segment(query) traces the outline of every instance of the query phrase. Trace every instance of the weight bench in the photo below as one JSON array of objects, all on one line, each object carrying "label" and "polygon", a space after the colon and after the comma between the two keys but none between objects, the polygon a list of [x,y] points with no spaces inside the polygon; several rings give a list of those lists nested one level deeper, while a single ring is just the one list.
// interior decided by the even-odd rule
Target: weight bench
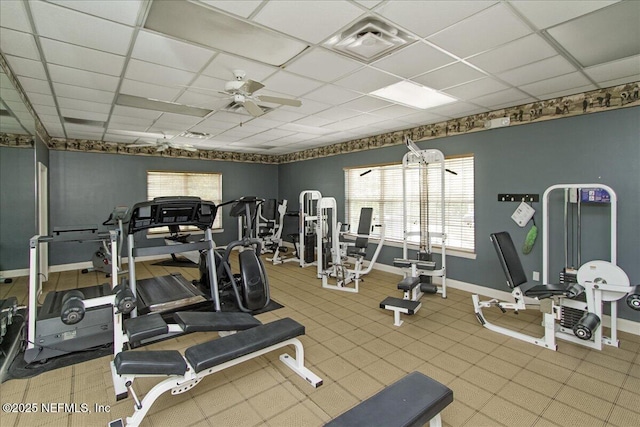
[{"label": "weight bench", "polygon": [[[171,390],[172,394],[179,394],[189,390],[199,383],[204,377],[289,345],[294,345],[296,352],[295,359],[286,353],[279,356],[282,362],[314,387],[322,386],[322,380],[304,366],[304,347],[297,337],[305,334],[305,327],[289,317],[261,325],[187,348],[183,357],[177,350],[159,351],[127,351],[118,353],[111,364],[112,374],[117,401],[127,397],[130,392],[135,402],[135,413],[126,419],[126,426],[138,426],[153,404],[164,392]],[[147,393],[141,401],[137,398],[132,386],[135,379],[141,376],[168,376]],[[122,426],[124,422],[120,419],[112,422],[110,426]]]},{"label": "weight bench", "polygon": [[420,427],[429,422],[430,427],[441,427],[442,423],[440,414],[453,400],[453,392],[449,388],[419,372],[413,372],[329,422],[324,427],[368,427],[372,426],[399,427]]}]

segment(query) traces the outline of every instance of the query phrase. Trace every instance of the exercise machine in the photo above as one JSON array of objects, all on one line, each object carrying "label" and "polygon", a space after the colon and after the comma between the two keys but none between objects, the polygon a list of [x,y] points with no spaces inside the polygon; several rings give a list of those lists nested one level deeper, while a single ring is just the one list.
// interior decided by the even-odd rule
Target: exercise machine
[{"label": "exercise machine", "polygon": [[[29,288],[26,341],[24,358],[27,363],[43,362],[50,358],[109,345],[113,342],[114,328],[114,319],[131,312],[135,306],[135,297],[128,287],[117,284],[119,269],[117,262],[111,262],[111,283],[85,288],[47,293],[42,306],[38,307],[38,300],[42,293],[42,275],[39,270],[40,242],[71,242],[96,241],[95,228],[82,229],[78,227],[74,230],[68,226],[63,233],[59,230],[52,236],[35,236],[30,239],[29,246],[30,257],[29,262]],[[113,253],[118,253],[119,236],[116,230],[110,230],[107,235]],[[98,237],[104,239],[104,234]]]},{"label": "exercise machine", "polygon": [[284,221],[284,217],[286,213],[288,203],[286,199],[279,201],[275,199],[268,199],[258,206],[258,214],[257,231],[256,236],[262,241],[262,253],[274,253],[282,242],[282,234]]},{"label": "exercise machine", "polygon": [[322,198],[322,194],[316,190],[305,190],[300,193],[299,198],[300,207],[299,220],[299,229],[298,248],[299,261],[300,267],[306,267],[318,264],[315,251],[317,243],[318,217],[318,204]]},{"label": "exercise machine", "polygon": [[[346,241],[341,238],[348,232],[349,224],[342,224],[337,221],[337,203],[334,197],[322,197],[317,205],[317,228],[317,250],[319,261],[317,265],[318,275],[322,280],[322,288],[358,293],[359,283],[363,276],[371,271],[384,244],[384,226],[379,224],[373,225],[373,208],[361,208],[360,217],[355,241]],[[368,266],[363,268],[364,259],[373,227],[381,230],[379,236],[380,240]],[[350,256],[354,261],[354,268],[349,268],[348,262]],[[330,280],[335,280],[335,283],[330,283]],[[349,286],[352,282],[354,286]]]},{"label": "exercise machine", "polygon": [[[208,290],[211,282],[209,274],[212,270],[216,271],[216,280],[221,304],[231,301],[240,311],[250,313],[258,311],[266,307],[270,301],[269,283],[265,268],[259,256],[262,250],[262,243],[260,239],[253,237],[250,232],[248,236],[229,243],[224,250],[214,251],[215,268],[209,268],[209,258],[201,257],[200,270],[201,274],[200,285]],[[243,223],[249,223],[252,215],[257,212],[256,205],[263,201],[251,196],[222,203],[218,207],[231,204],[230,216],[239,218],[244,217]],[[238,264],[239,273],[233,273],[231,265],[231,253],[238,248]]]},{"label": "exercise machine", "polygon": [[[126,221],[128,213],[128,207],[121,206],[117,206],[112,211],[106,221],[102,223],[103,226],[114,227],[118,234],[118,244],[119,252],[115,254],[115,261],[120,275],[126,272],[121,269],[121,258],[120,254],[124,237],[123,225]],[[101,240],[102,247],[95,252],[92,257],[92,268],[80,270],[84,275],[91,271],[99,271],[105,273],[108,278],[111,273],[111,263],[114,262],[114,258],[110,241],[106,238]]]},{"label": "exercise machine", "polygon": [[[556,337],[595,349],[601,350],[603,344],[618,346],[618,342],[603,337],[601,324],[603,302],[614,298],[619,299],[628,294],[632,295],[634,288],[629,285],[629,280],[624,271],[612,263],[599,260],[589,261],[578,269],[576,283],[545,284],[535,285],[529,284],[517,251],[508,232],[500,232],[491,234],[491,239],[506,277],[508,286],[512,289],[513,302],[506,302],[495,299],[481,302],[478,295],[472,295],[476,315],[480,323],[489,330],[552,350],[557,350]],[[489,322],[483,312],[485,308],[496,307],[505,313],[509,310],[519,311],[528,308],[524,297],[535,298],[543,315],[544,336],[540,337],[532,336],[501,326]],[[570,329],[562,325],[564,318],[563,307],[576,307],[580,307],[584,313],[573,325]]]},{"label": "exercise machine", "polygon": [[265,259],[275,265],[293,262],[300,263],[299,246],[298,244],[300,235],[299,227],[300,221],[299,222],[300,211],[285,211],[281,221],[282,226],[279,230],[279,238],[276,244],[272,246],[273,255]]},{"label": "exercise machine", "polygon": [[[393,265],[404,270],[404,278],[398,283],[397,288],[403,292],[403,298],[388,297],[380,303],[380,308],[394,311],[394,325],[399,326],[403,323],[399,314],[413,315],[423,306],[420,300],[424,294],[441,294],[442,298],[447,298],[446,272],[446,214],[445,191],[445,157],[441,151],[434,149],[421,150],[407,137],[405,143],[409,151],[402,158],[403,184],[403,221],[404,225],[402,258],[394,258]],[[441,231],[434,231],[429,229],[428,170],[430,168],[437,168],[437,174],[440,185],[439,194],[439,208]],[[411,176],[416,176],[419,184],[419,215],[418,222],[409,217],[409,206],[408,181]],[[441,248],[441,263],[439,269],[432,257],[433,242],[436,238]],[[418,237],[419,245],[415,258],[411,258],[409,254],[409,244],[415,241],[414,237]],[[432,282],[434,278],[439,278],[441,283],[437,285]]]}]

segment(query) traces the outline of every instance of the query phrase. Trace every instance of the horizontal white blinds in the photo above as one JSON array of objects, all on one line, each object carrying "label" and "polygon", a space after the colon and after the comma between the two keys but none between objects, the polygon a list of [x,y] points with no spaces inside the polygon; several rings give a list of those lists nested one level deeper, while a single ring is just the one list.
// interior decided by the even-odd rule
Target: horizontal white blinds
[{"label": "horizontal white blinds", "polygon": [[[370,207],[374,209],[374,223],[385,223],[387,240],[403,241],[403,217],[402,168],[400,164],[393,165],[345,169],[346,219],[350,224],[357,224],[361,207]],[[474,227],[474,186],[473,155],[458,158],[446,159],[445,164],[446,168],[458,174],[445,173],[445,232],[447,236],[447,246],[471,251],[475,250]],[[423,231],[422,243],[419,236],[411,236],[409,242],[426,244],[426,231],[442,232],[440,197],[440,167],[432,163],[427,169],[415,168],[406,170],[407,186],[408,231]],[[438,239],[432,239],[431,243],[438,244]]]},{"label": "horizontal white blinds", "polygon": [[[156,197],[175,196],[194,196],[199,197],[204,200],[211,201],[217,204],[221,203],[222,199],[222,174],[216,173],[169,172],[153,171],[147,171],[147,197],[149,201]],[[220,216],[217,216],[212,228],[221,228],[222,221]]]}]

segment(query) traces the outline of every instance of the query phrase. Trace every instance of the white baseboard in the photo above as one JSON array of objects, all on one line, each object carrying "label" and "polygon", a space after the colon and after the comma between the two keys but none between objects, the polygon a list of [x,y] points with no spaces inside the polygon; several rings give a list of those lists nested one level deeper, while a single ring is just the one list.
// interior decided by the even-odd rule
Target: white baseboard
[{"label": "white baseboard", "polygon": [[[495,289],[447,278],[447,286],[451,288],[457,289],[471,293],[481,295],[485,297],[498,299],[504,301],[514,301],[510,292]],[[640,336],[640,322],[636,322],[622,318],[617,318],[617,327],[618,331],[624,332]],[[403,269],[385,264],[379,264],[374,265],[374,269],[391,273],[395,273],[401,275],[404,273]],[[602,321],[605,327],[610,327],[611,319],[609,315],[604,315]],[[536,299],[526,298],[524,302],[528,305],[539,305]],[[439,283],[441,278],[434,276],[434,282]],[[473,307],[472,302],[469,301],[470,307]]]}]

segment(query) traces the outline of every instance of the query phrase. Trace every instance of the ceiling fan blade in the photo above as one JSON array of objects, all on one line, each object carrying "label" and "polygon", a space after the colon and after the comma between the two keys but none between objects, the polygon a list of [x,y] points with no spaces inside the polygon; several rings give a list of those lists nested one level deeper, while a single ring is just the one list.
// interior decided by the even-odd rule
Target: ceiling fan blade
[{"label": "ceiling fan blade", "polygon": [[256,81],[251,80],[247,80],[242,87],[242,88],[246,93],[250,95],[254,92],[264,87],[264,84],[261,83]]},{"label": "ceiling fan blade", "polygon": [[199,150],[197,148],[190,144],[181,144],[173,143],[175,144],[170,144],[170,146],[171,148],[194,152]]},{"label": "ceiling fan blade", "polygon": [[254,102],[250,100],[246,100],[243,104],[244,108],[252,115],[255,117],[258,117],[264,114],[264,111]]},{"label": "ceiling fan blade", "polygon": [[275,103],[285,105],[296,107],[300,107],[303,103],[299,100],[271,96],[265,95],[264,95],[257,96],[258,99],[265,102]]}]

